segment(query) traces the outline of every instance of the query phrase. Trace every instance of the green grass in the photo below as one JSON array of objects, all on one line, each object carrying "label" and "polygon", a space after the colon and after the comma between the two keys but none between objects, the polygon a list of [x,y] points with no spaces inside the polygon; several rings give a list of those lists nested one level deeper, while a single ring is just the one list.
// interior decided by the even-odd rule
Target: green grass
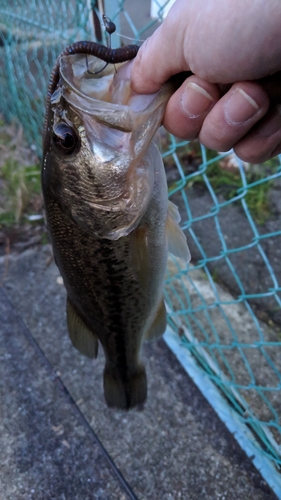
[{"label": "green grass", "polygon": [[0,226],[10,227],[16,224],[24,222],[25,216],[34,212],[40,205],[40,195],[41,189],[40,170],[38,165],[23,166],[16,160],[9,158],[0,167],[0,181],[1,185],[0,206]]},{"label": "green grass", "polygon": [[[243,190],[243,184],[239,169],[228,170],[222,167],[219,160],[217,160],[218,153],[206,149],[208,166],[204,172],[214,191],[217,195],[221,194],[227,200],[235,198],[243,193],[243,197],[247,203],[250,212],[256,222],[262,224],[271,216],[270,196],[270,190],[273,185],[274,180],[267,180],[267,177],[277,172],[280,168],[280,164],[278,158],[274,158],[266,162],[262,165],[250,165],[245,174],[247,185],[252,185]],[[187,175],[186,181],[183,186],[183,181],[175,181],[169,184],[169,193],[173,192],[181,188],[188,189],[196,185],[208,188],[202,172],[197,176],[195,172],[191,175]],[[187,145],[184,150],[176,153],[184,169],[184,160],[190,153],[190,147],[196,161],[201,157],[201,152],[199,144],[192,143]],[[238,199],[235,203],[239,203]]]},{"label": "green grass", "polygon": [[[247,184],[253,184],[263,179],[264,181],[249,188],[244,196],[244,198],[250,211],[256,222],[263,223],[271,214],[269,195],[270,188],[272,187],[273,181],[267,181],[265,177],[267,177],[257,173],[251,172],[251,167],[248,173],[246,174]],[[207,168],[206,173],[211,184],[216,194],[221,194],[228,200],[234,198],[240,194],[239,189],[244,188],[240,174],[226,171],[221,168],[217,162],[216,162]],[[193,179],[194,184],[205,184],[205,182],[201,175]]]},{"label": "green grass", "polygon": [[[7,123],[0,114],[0,231],[6,228],[11,228],[16,225],[25,226],[30,226],[31,222],[27,217],[31,215],[42,215],[42,201],[39,159],[32,149],[28,147],[24,135],[23,127],[19,123],[15,122]],[[36,222],[38,225],[38,218]]]}]

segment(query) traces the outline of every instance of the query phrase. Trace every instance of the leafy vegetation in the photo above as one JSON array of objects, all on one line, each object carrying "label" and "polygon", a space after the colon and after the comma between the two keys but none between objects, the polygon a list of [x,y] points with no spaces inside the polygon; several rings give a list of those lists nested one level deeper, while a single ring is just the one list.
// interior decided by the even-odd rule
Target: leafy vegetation
[{"label": "leafy vegetation", "polygon": [[8,252],[11,245],[22,249],[26,248],[30,245],[40,242],[44,235],[45,229],[43,223],[43,205],[41,191],[40,171],[38,158],[30,147],[27,146],[24,140],[22,127],[14,123],[10,124],[5,123],[0,116],[0,255],[4,252]]},{"label": "leafy vegetation", "polygon": [[[238,169],[238,173],[224,170],[219,166],[218,161],[208,167],[206,172],[209,181],[216,194],[223,194],[226,200],[232,199],[242,195],[246,202],[249,210],[257,223],[262,223],[270,216],[271,212],[269,198],[269,192],[274,181],[266,180],[264,175],[255,172],[250,169],[245,176],[247,184],[244,188],[242,179]],[[201,175],[197,177],[193,178],[193,183],[205,184],[205,182]],[[246,186],[250,184],[250,188]],[[264,180],[264,182],[258,182]]]},{"label": "leafy vegetation", "polygon": [[16,160],[11,158],[6,160],[0,168],[1,196],[0,197],[0,228],[2,225],[9,227],[17,223],[24,222],[24,218],[29,215],[34,214],[34,211],[38,211],[42,206],[40,194],[41,190],[39,165],[22,165]]},{"label": "leafy vegetation", "polygon": [[[247,165],[244,171],[244,183],[238,166],[235,167],[227,162],[227,157],[222,158],[218,158],[218,154],[210,150],[206,150],[207,160],[207,168],[201,169],[201,153],[199,144],[189,143],[182,151],[177,151],[177,155],[186,174],[186,180],[177,180],[169,183],[169,193],[173,193],[179,189],[188,189],[194,186],[200,186],[208,188],[206,180],[209,182],[212,188],[217,195],[221,194],[227,200],[234,199],[234,202],[239,202],[242,198],[246,201],[248,208],[256,222],[263,223],[271,215],[270,194],[274,181],[267,178],[280,170],[280,164],[278,159],[274,158],[261,165]],[[194,160],[195,165],[195,169],[191,170],[191,165]]]}]

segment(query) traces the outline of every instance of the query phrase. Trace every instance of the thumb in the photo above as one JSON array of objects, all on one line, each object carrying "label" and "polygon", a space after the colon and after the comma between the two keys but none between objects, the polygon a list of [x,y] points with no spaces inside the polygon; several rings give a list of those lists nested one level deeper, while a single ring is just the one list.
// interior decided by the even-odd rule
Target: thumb
[{"label": "thumb", "polygon": [[179,29],[173,30],[171,26],[166,26],[166,19],[163,24],[156,30],[152,36],[148,38],[140,48],[132,64],[131,73],[131,86],[134,91],[138,93],[151,93],[159,90],[164,83],[173,75],[182,71],[185,71],[190,69],[184,59],[183,48],[183,43],[179,39]]}]

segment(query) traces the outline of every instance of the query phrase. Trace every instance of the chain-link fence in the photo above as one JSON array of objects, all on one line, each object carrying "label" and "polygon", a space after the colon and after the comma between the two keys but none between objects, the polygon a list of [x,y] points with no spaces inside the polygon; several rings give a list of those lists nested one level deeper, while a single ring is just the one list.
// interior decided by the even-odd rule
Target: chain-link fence
[{"label": "chain-link fence", "polygon": [[[280,446],[281,442],[281,307],[281,232],[280,227],[281,205],[281,157],[277,157],[261,165],[245,165],[232,154],[217,154],[204,148],[196,141],[189,143],[181,141],[163,132],[161,137],[170,197],[179,207],[192,256],[192,264],[186,268],[177,260],[169,259],[165,294],[169,312],[169,324],[176,333],[180,344],[188,349],[224,397],[227,405],[234,409],[241,422],[249,427],[264,456],[269,458],[279,471],[281,464]],[[0,0],[0,83],[1,87],[0,110],[7,120],[15,117],[22,123],[29,143],[34,145],[40,155],[44,105],[48,78],[57,55],[66,45],[75,40],[93,38],[89,16],[89,2],[81,0],[62,1],[54,0]],[[140,3],[116,0],[106,3],[106,13],[117,24],[117,33],[113,35],[113,47],[128,42],[126,36],[140,42],[152,33],[162,19],[165,6],[154,1],[152,12],[149,0]]]}]

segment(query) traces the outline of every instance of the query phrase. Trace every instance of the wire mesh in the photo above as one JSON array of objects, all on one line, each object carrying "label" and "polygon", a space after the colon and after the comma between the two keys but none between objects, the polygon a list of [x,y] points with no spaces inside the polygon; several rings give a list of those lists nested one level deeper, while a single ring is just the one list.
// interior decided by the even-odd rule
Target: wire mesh
[{"label": "wire mesh", "polygon": [[[281,243],[280,217],[281,213],[281,155],[261,165],[245,165],[233,153],[221,154],[207,150],[196,141],[191,142],[181,141],[162,131],[161,141],[170,197],[179,207],[192,256],[192,264],[185,268],[180,261],[170,258],[168,263],[165,296],[169,312],[169,323],[178,334],[182,345],[189,350],[224,396],[228,405],[235,409],[242,422],[251,428],[265,455],[271,459],[278,470],[281,465],[281,429],[280,425],[281,407],[280,389],[281,385],[281,269],[280,265]],[[92,38],[89,22],[89,2],[78,0],[65,1],[51,0],[10,1],[0,0],[0,82],[1,86],[0,111],[8,121],[15,117],[23,124],[26,136],[40,156],[44,105],[48,79],[56,57],[65,46],[75,40]],[[153,12],[157,14],[155,18],[150,17],[151,3],[147,0],[141,3],[116,0],[106,3],[106,13],[117,23],[118,33],[113,36],[113,47],[127,42],[125,36],[140,41],[150,35],[162,20],[166,4],[154,1]]]}]

